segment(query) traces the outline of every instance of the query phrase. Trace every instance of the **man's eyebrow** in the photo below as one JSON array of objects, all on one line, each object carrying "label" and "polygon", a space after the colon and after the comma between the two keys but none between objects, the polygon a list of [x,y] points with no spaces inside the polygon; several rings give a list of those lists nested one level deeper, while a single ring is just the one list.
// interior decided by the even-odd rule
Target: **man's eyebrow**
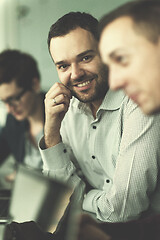
[{"label": "man's eyebrow", "polygon": [[0,99],[0,100],[5,102],[8,101],[12,100],[12,99],[17,97],[15,96],[9,96],[11,97],[7,97],[6,99]]},{"label": "man's eyebrow", "polygon": [[109,54],[110,59],[111,58],[115,58],[115,57],[117,54],[117,50],[113,51]]},{"label": "man's eyebrow", "polygon": [[109,53],[109,57],[112,58],[118,57],[116,56],[119,54],[125,53],[124,52],[124,50],[122,48],[118,48],[114,50]]},{"label": "man's eyebrow", "polygon": [[95,50],[91,49],[87,50],[77,55],[77,57],[82,57],[86,55],[87,54],[95,53]]},{"label": "man's eyebrow", "polygon": [[[89,49],[91,50],[87,50],[77,55],[76,57],[80,58],[81,57],[85,56],[87,54],[91,54],[95,53],[95,50]],[[66,64],[67,60],[63,60],[61,61],[55,62],[55,66],[56,65]]]},{"label": "man's eyebrow", "polygon": [[65,64],[65,61],[58,61],[60,62],[55,62],[55,65],[58,65]]}]

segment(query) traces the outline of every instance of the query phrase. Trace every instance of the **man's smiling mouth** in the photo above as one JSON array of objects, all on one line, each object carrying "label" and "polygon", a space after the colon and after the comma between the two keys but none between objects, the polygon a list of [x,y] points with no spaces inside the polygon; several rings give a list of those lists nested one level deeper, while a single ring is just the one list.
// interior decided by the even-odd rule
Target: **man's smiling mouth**
[{"label": "man's smiling mouth", "polygon": [[78,83],[73,84],[73,87],[76,87],[81,88],[86,86],[90,84],[94,78],[93,78],[89,80],[88,80]]},{"label": "man's smiling mouth", "polygon": [[82,87],[87,85],[90,84],[91,81],[87,81],[76,85],[78,87]]}]

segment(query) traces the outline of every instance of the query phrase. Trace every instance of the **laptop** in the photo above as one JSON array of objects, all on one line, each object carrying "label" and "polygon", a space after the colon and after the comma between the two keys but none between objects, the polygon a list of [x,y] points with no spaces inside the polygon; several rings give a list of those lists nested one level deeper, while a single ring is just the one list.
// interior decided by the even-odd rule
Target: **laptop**
[{"label": "laptop", "polygon": [[[19,165],[15,181],[13,187],[9,209],[9,217],[8,222],[14,221],[18,222],[35,221],[41,228],[43,230],[47,232],[54,232],[69,202],[70,197],[72,194],[72,188],[66,184],[64,184],[49,177],[45,176],[41,173],[37,171],[22,165]],[[75,240],[77,227],[75,226],[77,221],[76,216],[76,209],[78,209],[77,202],[73,199],[67,221],[67,229],[66,240]]]},{"label": "laptop", "polygon": [[10,198],[11,194],[11,190],[7,189],[0,189],[0,239],[2,239],[3,234],[5,225],[8,221],[9,212]]},{"label": "laptop", "polygon": [[11,194],[11,190],[7,189],[0,189],[0,223],[3,223],[7,221],[9,213],[9,207]]}]

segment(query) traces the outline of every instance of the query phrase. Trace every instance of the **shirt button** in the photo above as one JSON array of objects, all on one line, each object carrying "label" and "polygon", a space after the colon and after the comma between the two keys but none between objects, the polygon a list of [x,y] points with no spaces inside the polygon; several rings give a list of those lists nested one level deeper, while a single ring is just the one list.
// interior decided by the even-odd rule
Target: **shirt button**
[{"label": "shirt button", "polygon": [[66,153],[67,151],[68,150],[64,149],[63,152]]},{"label": "shirt button", "polygon": [[93,155],[92,158],[93,159],[97,158]]},{"label": "shirt button", "polygon": [[93,125],[93,129],[96,129],[98,127],[94,126]]},{"label": "shirt button", "polygon": [[106,179],[106,183],[110,183],[110,180],[108,179]]},{"label": "shirt button", "polygon": [[81,177],[83,176],[83,174],[81,170],[79,168],[77,171],[77,175]]}]

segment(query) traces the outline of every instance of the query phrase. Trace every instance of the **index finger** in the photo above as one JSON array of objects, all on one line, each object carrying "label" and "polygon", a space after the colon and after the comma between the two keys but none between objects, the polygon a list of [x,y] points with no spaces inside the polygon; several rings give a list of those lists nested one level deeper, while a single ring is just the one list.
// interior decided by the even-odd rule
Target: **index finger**
[{"label": "index finger", "polygon": [[64,85],[62,83],[56,82],[49,90],[46,95],[46,98],[54,98],[59,95],[62,94],[66,96],[70,99],[71,97],[71,92],[69,88],[68,88]]}]

